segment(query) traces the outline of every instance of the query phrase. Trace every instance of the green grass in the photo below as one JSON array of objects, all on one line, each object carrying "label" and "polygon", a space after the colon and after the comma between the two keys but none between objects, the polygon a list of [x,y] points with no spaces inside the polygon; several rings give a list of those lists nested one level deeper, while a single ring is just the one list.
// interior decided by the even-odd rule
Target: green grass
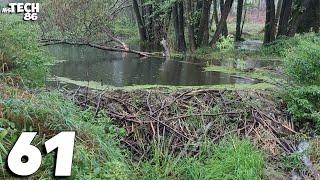
[{"label": "green grass", "polygon": [[[23,83],[28,86],[33,87],[40,86],[44,84],[45,78],[48,68],[44,64],[51,61],[51,58],[44,53],[40,48],[38,42],[38,37],[39,31],[38,26],[32,23],[23,21],[20,16],[12,15],[0,15],[0,53],[6,57],[6,61],[4,62],[11,70],[11,75],[17,76],[23,79]],[[3,65],[0,57],[0,68]]]},{"label": "green grass", "polygon": [[137,170],[139,173],[139,179],[214,179],[261,179],[263,175],[264,161],[264,155],[248,140],[243,140],[233,137],[223,139],[220,143],[216,145],[212,143],[203,143],[200,149],[200,155],[196,157],[185,156],[181,154],[177,156],[175,156],[166,149],[155,147],[150,161],[145,161],[141,162]]},{"label": "green grass", "polygon": [[[23,91],[6,86],[1,90],[0,97],[0,114],[2,114],[0,126],[1,132],[1,139],[0,143],[2,148],[1,154],[2,160],[0,165],[4,171],[4,164],[7,153],[16,140],[17,136],[23,131],[36,131],[40,133],[34,141],[34,144],[43,144],[44,138],[65,130],[71,130],[76,131],[77,136],[75,146],[72,173],[71,179],[79,179],[86,178],[92,179],[103,178],[128,179],[131,173],[126,159],[126,152],[120,149],[118,138],[120,134],[109,132],[110,128],[115,128],[112,124],[110,119],[103,114],[99,114],[96,118],[93,110],[82,110],[58,93],[53,92],[49,93],[44,92],[39,94],[33,95]],[[33,177],[37,179],[42,177],[49,178],[52,174],[53,163],[52,154],[49,154],[44,157],[42,167]],[[1,178],[11,177],[7,174],[3,174]]]}]

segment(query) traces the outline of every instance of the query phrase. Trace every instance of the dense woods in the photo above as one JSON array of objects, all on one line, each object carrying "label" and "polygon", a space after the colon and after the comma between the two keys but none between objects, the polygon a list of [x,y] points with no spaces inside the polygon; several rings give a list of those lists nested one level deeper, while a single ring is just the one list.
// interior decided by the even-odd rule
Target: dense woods
[{"label": "dense woods", "polygon": [[[175,51],[179,52],[194,51],[199,48],[204,47],[210,47],[215,48],[216,44],[221,38],[229,35],[233,35],[235,41],[242,41],[246,39],[242,36],[248,14],[247,11],[256,9],[258,17],[265,16],[265,27],[259,31],[265,32],[263,40],[265,44],[269,44],[281,36],[293,36],[297,33],[303,33],[312,31],[319,32],[319,1],[315,0],[220,0],[178,0],[174,1],[160,0],[121,0],[110,3],[110,1],[69,1],[57,0],[55,1],[47,1],[42,12],[41,25],[44,38],[52,37],[52,29],[57,36],[57,31],[65,39],[71,39],[83,43],[96,41],[98,37],[114,40],[124,35],[118,32],[119,24],[130,24],[134,23],[139,35],[139,41],[142,43],[141,50],[156,51],[163,49],[164,44]],[[234,27],[229,27],[227,22],[231,17],[235,19]],[[234,33],[227,30],[231,28],[236,30]],[[54,28],[47,29],[49,26]]]}]

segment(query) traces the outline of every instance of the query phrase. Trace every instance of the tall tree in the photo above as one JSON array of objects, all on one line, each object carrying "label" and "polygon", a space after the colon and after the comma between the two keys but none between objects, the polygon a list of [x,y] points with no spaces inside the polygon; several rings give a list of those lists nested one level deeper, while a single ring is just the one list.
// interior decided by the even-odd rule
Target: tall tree
[{"label": "tall tree", "polygon": [[[227,37],[228,35],[228,28],[226,20],[223,24],[223,27],[222,32],[223,36]],[[220,0],[220,4],[221,18],[222,18],[224,10],[225,5],[225,1],[224,0]]]},{"label": "tall tree", "polygon": [[266,0],[266,16],[265,27],[264,44],[267,44],[273,41],[274,41],[275,37],[275,4],[274,0]]},{"label": "tall tree", "polygon": [[217,6],[217,0],[213,0],[213,11],[211,21],[211,23],[209,27],[212,27],[213,23],[213,21],[214,21],[217,28],[219,20]]},{"label": "tall tree", "polygon": [[235,39],[236,41],[240,41],[241,39],[241,25],[243,10],[243,6],[244,0],[238,0],[237,9],[237,17],[236,30],[236,34]]},{"label": "tall tree", "polygon": [[309,7],[306,10],[306,12],[299,24],[298,26],[297,33],[300,33],[309,32],[312,30],[315,32],[319,32],[319,28],[320,18],[319,16],[320,12],[320,1],[318,0],[311,0]]},{"label": "tall tree", "polygon": [[186,46],[184,32],[184,13],[183,2],[175,2],[172,8],[173,21],[174,25],[176,41],[176,45],[177,49],[179,52],[183,52],[186,51]]},{"label": "tall tree", "polygon": [[143,19],[142,18],[137,0],[132,0],[132,4],[133,8],[135,14],[138,27],[139,31],[140,39],[142,41],[147,41],[147,37],[146,30]]},{"label": "tall tree", "polygon": [[[311,0],[302,0],[302,3],[299,5],[297,6],[300,8],[296,9],[296,12],[292,18],[292,20],[289,27],[288,36],[294,36],[297,30],[299,25],[302,21],[304,17],[305,16],[307,11],[306,11],[309,7],[311,3]],[[300,4],[300,1],[299,2]]]},{"label": "tall tree", "polygon": [[279,24],[278,28],[278,32],[277,36],[280,36],[287,35],[289,23],[290,16],[291,18],[292,8],[293,0],[283,0],[282,5],[280,16]]},{"label": "tall tree", "polygon": [[202,1],[203,5],[202,8],[202,12],[199,29],[198,36],[198,44],[200,45],[204,45],[204,46],[208,45],[209,37],[209,24],[210,14],[211,4],[212,0],[204,0]]},{"label": "tall tree", "polygon": [[226,22],[227,18],[229,14],[234,0],[226,0],[223,10],[222,15],[221,13],[221,18],[218,24],[217,30],[216,30],[214,35],[210,43],[210,46],[215,47],[216,44],[219,39],[221,34],[223,30],[224,25]]},{"label": "tall tree", "polygon": [[194,23],[192,19],[193,15],[193,4],[192,0],[186,0],[186,8],[187,18],[188,34],[189,44],[189,48],[191,52],[195,51],[196,47],[196,43],[194,31]]}]

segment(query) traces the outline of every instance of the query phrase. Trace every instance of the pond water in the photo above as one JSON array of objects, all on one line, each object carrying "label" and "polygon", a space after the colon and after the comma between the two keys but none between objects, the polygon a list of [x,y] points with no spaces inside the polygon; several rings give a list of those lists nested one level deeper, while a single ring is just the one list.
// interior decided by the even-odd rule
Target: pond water
[{"label": "pond water", "polygon": [[188,86],[209,85],[232,84],[254,84],[256,81],[244,78],[234,77],[232,75],[218,72],[204,72],[204,65],[185,61],[171,60],[166,60],[159,58],[140,58],[135,55],[115,52],[106,51],[84,46],[58,45],[47,46],[47,47],[52,56],[59,62],[52,66],[51,73],[53,77],[61,77],[76,81],[93,81],[103,85],[109,85],[118,87],[136,85],[167,85]]}]

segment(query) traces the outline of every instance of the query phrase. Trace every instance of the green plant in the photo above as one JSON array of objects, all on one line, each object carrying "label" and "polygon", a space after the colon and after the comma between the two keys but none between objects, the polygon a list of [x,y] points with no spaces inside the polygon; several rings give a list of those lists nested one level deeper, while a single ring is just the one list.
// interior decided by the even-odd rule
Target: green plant
[{"label": "green plant", "polygon": [[[123,130],[119,129],[115,130],[110,120],[104,113],[99,113],[97,117],[94,111],[90,109],[84,110],[80,109],[69,100],[65,99],[61,94],[54,92],[44,92],[34,95],[24,91],[7,86],[3,86],[0,90],[0,113],[3,117],[0,120],[0,145],[0,153],[2,162],[6,156],[8,151],[14,143],[17,137],[22,131],[31,130],[39,132],[38,136],[32,143],[39,144],[47,137],[58,133],[65,130],[71,130],[76,131],[77,136],[75,146],[73,162],[72,175],[71,179],[98,179],[96,178],[104,179],[108,178],[115,179],[128,179],[131,173],[129,163],[125,161],[126,155],[126,151],[119,149],[119,137],[123,135]],[[43,159],[43,164],[38,172],[34,175],[34,179],[51,177],[54,162],[52,155],[48,154]],[[0,173],[0,178],[10,177]],[[4,168],[4,163],[1,164],[2,168]]]},{"label": "green plant", "polygon": [[229,51],[234,49],[234,43],[233,45],[234,39],[230,36],[225,37],[221,38],[219,42],[218,41],[216,47],[221,51]]},{"label": "green plant", "polygon": [[[26,85],[33,86],[40,85],[44,84],[45,76],[47,72],[47,68],[44,64],[51,60],[43,51],[39,46],[38,42],[38,38],[39,32],[37,26],[29,22],[25,22],[21,20],[21,17],[13,15],[0,15],[0,56],[2,53],[2,57],[6,57],[4,62],[7,66],[11,68],[13,74],[21,77]],[[1,60],[0,62],[0,66],[2,66]],[[0,60],[3,59],[5,58],[0,58]]]},{"label": "green plant", "polygon": [[153,153],[150,160],[141,162],[139,167],[137,170],[142,179],[261,179],[264,166],[264,161],[263,154],[247,140],[241,140],[238,138],[232,137],[234,138],[224,138],[218,145],[208,141],[207,143],[201,143],[200,151],[198,157],[192,157],[181,154],[176,155],[166,149],[162,149],[157,146],[153,148]]},{"label": "green plant", "polygon": [[293,117],[296,121],[296,125],[300,127],[306,123],[308,121],[313,123],[311,124],[316,126],[318,131],[320,131],[320,86],[300,86],[295,87],[291,87],[286,89],[285,94],[284,96],[287,103],[288,109],[288,110]]},{"label": "green plant", "polygon": [[205,169],[206,179],[261,179],[263,172],[264,165],[264,161],[263,154],[252,145],[249,140],[241,140],[237,138],[232,138],[230,139],[224,139],[214,150],[211,157],[206,161],[205,165]]},{"label": "green plant", "polygon": [[319,39],[319,35],[318,35],[314,33],[308,33],[306,34],[299,34],[294,37],[281,37],[276,40],[271,44],[260,48],[260,54],[264,56],[273,56],[286,57],[287,53],[293,48],[298,46],[301,42],[305,41],[306,42],[311,42],[316,40]]},{"label": "green plant", "polygon": [[285,70],[291,79],[295,82],[304,85],[320,85],[320,36],[311,40],[303,40],[295,47],[290,50],[285,59],[284,66],[283,66]]}]

